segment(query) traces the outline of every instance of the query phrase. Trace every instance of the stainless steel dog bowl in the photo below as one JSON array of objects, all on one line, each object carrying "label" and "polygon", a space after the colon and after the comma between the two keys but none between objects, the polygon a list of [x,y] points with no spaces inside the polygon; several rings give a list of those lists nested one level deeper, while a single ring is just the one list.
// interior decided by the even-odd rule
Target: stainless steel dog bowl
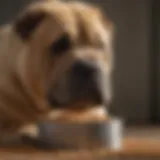
[{"label": "stainless steel dog bowl", "polygon": [[64,148],[81,149],[88,148],[105,147],[109,149],[121,149],[122,145],[123,129],[123,124],[121,120],[116,118],[113,118],[112,120],[94,123],[84,123],[80,124],[74,123],[61,123],[45,122],[38,124],[39,128],[39,138],[45,142],[45,144],[47,144],[54,147]]}]

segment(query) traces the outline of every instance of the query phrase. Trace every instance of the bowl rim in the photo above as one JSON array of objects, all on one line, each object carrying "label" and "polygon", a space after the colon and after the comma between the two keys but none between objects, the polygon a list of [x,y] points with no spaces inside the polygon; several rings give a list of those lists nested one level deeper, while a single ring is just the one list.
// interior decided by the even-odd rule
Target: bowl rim
[{"label": "bowl rim", "polygon": [[84,121],[80,122],[74,121],[76,122],[70,121],[66,122],[65,120],[65,122],[59,121],[54,121],[50,120],[46,121],[42,121],[37,123],[38,126],[51,125],[55,125],[64,126],[64,125],[68,126],[77,125],[82,126],[97,125],[101,125],[114,124],[112,123],[122,125],[124,124],[124,119],[117,117],[111,117],[110,119],[94,121]]}]

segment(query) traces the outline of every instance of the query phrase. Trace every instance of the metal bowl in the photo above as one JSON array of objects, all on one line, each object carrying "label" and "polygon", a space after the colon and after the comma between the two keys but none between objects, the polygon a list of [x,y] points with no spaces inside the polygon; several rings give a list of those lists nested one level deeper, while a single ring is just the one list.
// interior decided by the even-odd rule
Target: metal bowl
[{"label": "metal bowl", "polygon": [[84,123],[80,124],[74,123],[63,123],[43,122],[39,124],[38,123],[39,133],[39,139],[43,140],[45,143],[51,147],[73,149],[95,148],[105,147],[109,149],[115,149],[113,150],[121,149],[122,145],[123,129],[123,124],[121,120],[117,118],[112,118],[114,119],[103,121],[104,122]]}]

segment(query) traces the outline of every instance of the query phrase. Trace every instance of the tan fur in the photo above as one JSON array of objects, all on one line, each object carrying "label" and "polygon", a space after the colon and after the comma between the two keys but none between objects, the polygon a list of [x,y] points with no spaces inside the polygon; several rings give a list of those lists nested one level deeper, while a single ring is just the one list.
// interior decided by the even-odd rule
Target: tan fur
[{"label": "tan fur", "polygon": [[[112,52],[111,42],[112,40],[112,25],[110,21],[104,18],[102,13],[98,8],[87,5],[83,5],[83,3],[73,2],[67,2],[69,3],[54,1],[48,1],[42,2],[30,6],[24,13],[32,11],[42,11],[48,14],[46,17],[32,35],[29,41],[25,42],[14,32],[13,27],[14,23],[9,25],[3,26],[0,30],[0,132],[11,129],[16,130],[23,125],[33,123],[44,118],[50,111],[50,109],[45,99],[45,95],[44,91],[46,83],[48,83],[45,77],[52,64],[50,63],[54,63],[54,67],[52,81],[65,69],[67,65],[71,63],[73,59],[81,57],[82,59],[87,58],[94,60],[98,60],[104,70],[111,70],[112,63],[112,54],[95,54],[90,51],[89,50],[87,55],[80,54],[80,51],[83,51],[83,47],[76,50],[74,56],[69,54],[60,59],[56,58],[53,62],[50,61],[43,49],[49,45],[65,31],[71,36],[75,45],[79,43],[88,43],[88,45],[104,45],[108,52]],[[43,59],[44,65],[40,65]]]}]

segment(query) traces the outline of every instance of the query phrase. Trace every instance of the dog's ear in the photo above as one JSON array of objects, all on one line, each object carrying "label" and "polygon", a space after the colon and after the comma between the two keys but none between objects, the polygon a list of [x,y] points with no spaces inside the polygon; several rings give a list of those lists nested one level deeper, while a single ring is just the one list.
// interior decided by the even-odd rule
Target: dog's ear
[{"label": "dog's ear", "polygon": [[45,18],[46,14],[44,11],[40,10],[30,10],[26,11],[19,16],[16,20],[14,24],[14,27],[13,28],[16,33],[24,40],[28,40],[34,31],[42,21]]},{"label": "dog's ear", "polygon": [[110,19],[111,18],[107,18],[109,17],[103,14],[103,20],[104,24],[110,32],[112,39],[114,39],[115,34],[116,30],[116,26],[115,25]]}]

